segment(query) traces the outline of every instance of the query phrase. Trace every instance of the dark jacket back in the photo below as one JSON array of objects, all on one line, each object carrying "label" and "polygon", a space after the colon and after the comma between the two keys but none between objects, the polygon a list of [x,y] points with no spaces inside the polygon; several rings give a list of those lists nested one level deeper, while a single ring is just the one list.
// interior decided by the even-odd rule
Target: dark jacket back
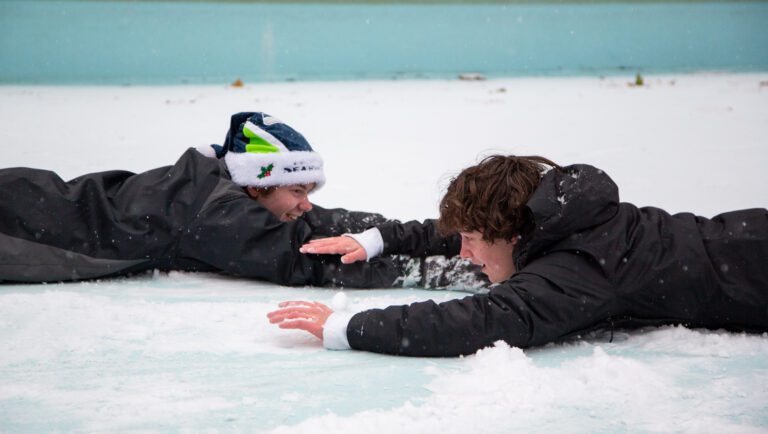
[{"label": "dark jacket back", "polygon": [[[683,324],[690,326],[752,331],[768,331],[768,211],[762,209],[735,211],[707,219],[687,213],[672,215],[654,207],[640,208],[620,201],[615,183],[603,171],[587,165],[575,165],[547,173],[527,204],[535,220],[535,229],[520,240],[513,255],[518,271],[507,281],[491,289],[490,293],[438,304],[432,301],[363,312],[354,316],[347,329],[351,347],[395,354],[445,356],[471,353],[500,339],[519,347],[539,345],[599,327]],[[386,224],[379,227],[385,242],[385,253],[457,254],[461,245],[458,237],[439,237],[433,221]]]}]

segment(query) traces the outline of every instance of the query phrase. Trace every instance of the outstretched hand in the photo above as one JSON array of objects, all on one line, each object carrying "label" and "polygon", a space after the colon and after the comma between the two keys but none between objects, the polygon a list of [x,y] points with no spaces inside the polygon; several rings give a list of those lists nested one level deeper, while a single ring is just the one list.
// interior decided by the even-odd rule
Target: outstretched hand
[{"label": "outstretched hand", "polygon": [[284,329],[297,329],[304,330],[311,333],[323,341],[323,329],[328,317],[333,313],[333,310],[324,304],[318,302],[298,301],[287,301],[279,304],[280,309],[266,314],[271,324],[275,324]]},{"label": "outstretched hand", "polygon": [[317,254],[338,254],[342,255],[341,262],[345,264],[350,264],[359,261],[363,261],[367,259],[367,254],[364,248],[353,238],[346,236],[339,236],[312,240],[299,248],[300,253]]}]

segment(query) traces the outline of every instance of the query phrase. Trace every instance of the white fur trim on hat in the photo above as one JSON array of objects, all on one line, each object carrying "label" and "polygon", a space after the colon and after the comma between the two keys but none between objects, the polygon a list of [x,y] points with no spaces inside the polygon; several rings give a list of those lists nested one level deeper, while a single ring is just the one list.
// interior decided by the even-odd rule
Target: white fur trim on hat
[{"label": "white fur trim on hat", "polygon": [[200,145],[195,148],[197,151],[207,157],[212,158],[216,158],[216,152],[212,146],[210,145]]},{"label": "white fur trim on hat", "polygon": [[[317,183],[314,191],[320,188],[325,182],[322,159],[317,152],[298,151],[271,153],[256,153],[242,152],[238,153],[229,151],[224,158],[234,182],[241,186],[265,187]],[[267,170],[271,164],[271,170]]]}]

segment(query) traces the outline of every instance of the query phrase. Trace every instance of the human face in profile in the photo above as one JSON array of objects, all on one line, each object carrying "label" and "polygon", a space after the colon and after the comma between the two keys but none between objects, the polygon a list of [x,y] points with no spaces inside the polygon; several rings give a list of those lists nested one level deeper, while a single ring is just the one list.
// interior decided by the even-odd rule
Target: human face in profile
[{"label": "human face in profile", "polygon": [[497,283],[502,282],[508,279],[516,272],[516,268],[514,264],[513,253],[518,240],[516,237],[511,240],[496,239],[490,242],[483,240],[482,233],[476,231],[471,232],[460,232],[461,238],[461,247],[460,256],[465,259],[469,259],[472,263],[482,266],[482,271],[492,283]]},{"label": "human face in profile", "polygon": [[246,188],[247,193],[256,200],[274,215],[281,221],[286,222],[296,220],[304,214],[312,209],[312,205],[308,199],[308,194],[316,187],[315,183],[301,184],[282,186],[267,190],[251,187]]}]

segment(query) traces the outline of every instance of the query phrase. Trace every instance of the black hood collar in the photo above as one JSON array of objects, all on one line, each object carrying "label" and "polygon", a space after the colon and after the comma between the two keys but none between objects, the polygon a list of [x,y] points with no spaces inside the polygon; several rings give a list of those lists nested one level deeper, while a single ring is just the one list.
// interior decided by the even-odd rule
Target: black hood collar
[{"label": "black hood collar", "polygon": [[618,209],[619,200],[618,187],[608,175],[601,170],[589,165],[577,164],[564,167],[560,170],[553,169],[546,173],[526,205],[533,218],[534,224],[533,230],[522,237],[515,254],[517,263],[521,265],[527,263],[528,259],[547,249],[550,245],[585,229],[604,223],[615,215]]}]

